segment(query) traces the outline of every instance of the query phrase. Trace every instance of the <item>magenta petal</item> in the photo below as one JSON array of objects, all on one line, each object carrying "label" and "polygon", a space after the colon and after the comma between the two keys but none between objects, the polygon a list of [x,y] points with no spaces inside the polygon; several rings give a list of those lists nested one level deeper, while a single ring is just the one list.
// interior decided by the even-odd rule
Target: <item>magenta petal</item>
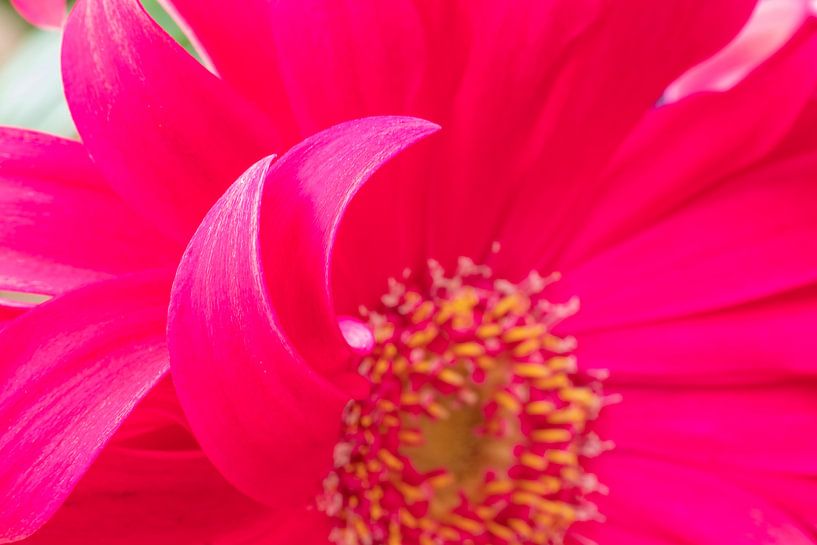
[{"label": "magenta petal", "polygon": [[0,331],[9,322],[25,313],[29,307],[21,305],[8,305],[6,300],[0,300]]},{"label": "magenta petal", "polygon": [[746,488],[760,495],[784,509],[810,528],[813,532],[817,532],[817,511],[813,508],[817,503],[817,478],[813,475],[802,475],[753,472],[739,472],[730,477]]},{"label": "magenta petal", "polygon": [[760,160],[774,148],[795,124],[817,88],[817,23],[813,18],[806,21],[800,30],[785,47],[729,91],[720,93],[700,93],[678,102],[655,110],[644,118],[625,144],[602,189],[584,203],[591,213],[569,251],[568,262],[580,260],[644,228],[706,190],[716,186],[726,177]]},{"label": "magenta petal", "polygon": [[274,505],[312,498],[331,461],[341,410],[348,397],[343,390],[351,348],[344,342],[331,304],[328,270],[335,233],[346,206],[361,184],[383,163],[411,143],[437,129],[433,124],[410,118],[384,117],[363,119],[333,127],[301,143],[276,162],[266,158],[247,171],[211,210],[185,253],[174,283],[169,323],[169,336],[173,375],[182,405],[204,450],[229,480],[250,495]]},{"label": "magenta petal", "polygon": [[162,266],[173,261],[182,249],[166,239],[125,206],[100,177],[81,144],[53,136],[19,129],[0,128],[0,285],[0,289],[50,295],[60,294],[77,286],[125,272]]},{"label": "magenta petal", "polygon": [[46,28],[60,28],[65,20],[67,9],[66,0],[11,0],[11,3],[15,8],[26,20],[35,25]]},{"label": "magenta petal", "polygon": [[809,0],[761,0],[757,5],[752,16],[740,33],[729,45],[710,58],[691,69],[669,86],[663,97],[668,101],[675,101],[696,92],[729,89],[786,43],[810,13]]},{"label": "magenta petal", "polygon": [[265,0],[243,0],[241,9],[232,9],[215,0],[169,0],[172,7],[193,32],[220,75],[228,82],[269,112],[287,132],[290,143],[341,121],[369,115],[407,113],[409,103],[417,93],[427,62],[425,31],[416,6],[409,0],[393,0],[387,3],[368,0],[340,1],[331,0],[270,2]]},{"label": "magenta petal", "polygon": [[[561,54],[550,62],[557,66],[552,79],[541,81],[542,70],[526,70],[514,48],[504,52],[507,62],[492,70],[491,38],[486,39],[485,52],[474,64],[482,68],[484,85],[469,85],[470,95],[483,96],[482,102],[469,110],[475,119],[470,139],[482,142],[470,164],[481,164],[476,173],[493,175],[495,188],[486,183],[487,190],[472,198],[491,203],[500,222],[503,230],[493,233],[505,250],[496,256],[495,270],[501,275],[526,275],[534,258],[546,261],[550,267],[574,231],[587,222],[588,199],[595,195],[599,177],[622,142],[645,114],[652,110],[668,84],[689,67],[707,58],[730,41],[748,19],[756,0],[681,0],[668,2],[648,0],[600,0],[597,16],[567,50],[540,53],[544,59]],[[500,52],[509,44],[525,44],[541,37],[516,30],[536,23],[526,21],[527,13],[521,9],[520,24],[508,25],[507,36],[496,49]],[[556,5],[563,11],[572,8],[580,15],[592,13],[592,1],[531,1],[535,6]],[[510,103],[490,99],[508,92],[505,83],[513,67],[519,72],[510,82],[524,90],[514,91]],[[494,173],[481,166],[486,157],[504,158]],[[524,2],[504,2],[512,12]],[[493,126],[512,129],[493,133],[485,128]],[[538,87],[528,87],[523,81],[526,75]],[[483,24],[494,25],[492,16],[485,16]],[[531,99],[516,105],[517,95]]]},{"label": "magenta petal", "polygon": [[624,327],[610,327],[581,332],[574,330],[580,340],[578,350],[579,361],[584,368],[603,368],[609,370],[613,383],[646,385],[701,384],[742,385],[795,379],[814,380],[817,376],[817,367],[813,355],[817,353],[817,336],[813,335],[813,324],[817,323],[817,285],[755,302],[705,314]]},{"label": "magenta petal", "polygon": [[573,270],[565,270],[564,280],[557,288],[582,296],[583,309],[570,326],[576,332],[638,324],[715,311],[778,295],[817,283],[817,186],[813,183],[817,170],[817,151],[808,155],[751,169],[691,201],[641,233],[599,255]]},{"label": "magenta petal", "polygon": [[699,388],[674,384],[664,388],[613,386],[608,387],[622,396],[622,402],[609,407],[602,411],[596,430],[603,437],[613,438],[618,449],[668,461],[710,468],[719,472],[738,470],[773,473],[777,472],[817,476],[817,435],[805,431],[817,429],[817,399],[813,385],[786,384],[716,388]]},{"label": "magenta petal", "polygon": [[208,209],[236,177],[255,161],[275,150],[279,140],[265,115],[250,105],[194,60],[149,18],[136,0],[79,0],[73,10],[66,28],[63,49],[63,74],[67,99],[82,139],[103,173],[126,201],[169,233],[186,241]]},{"label": "magenta petal", "polygon": [[37,307],[7,326],[0,334],[3,350],[0,360],[0,422],[4,423],[0,431],[0,542],[24,538],[37,529],[55,512],[106,442],[138,401],[168,369],[164,330],[169,282],[164,272],[142,276],[118,279],[77,290]]},{"label": "magenta petal", "polygon": [[617,532],[609,536],[606,532],[607,527],[626,529],[633,533],[654,538],[636,543],[715,545],[813,545],[814,541],[796,518],[762,497],[734,484],[722,472],[670,463],[615,450],[592,461],[592,469],[609,488],[610,494],[596,499],[599,508],[606,518],[606,522],[582,523],[571,530],[600,544],[623,542],[616,541]]},{"label": "magenta petal", "polygon": [[31,537],[22,541],[20,545],[200,545],[207,543],[222,545],[252,545],[256,534],[266,534],[269,515],[260,505],[244,496],[223,479],[202,454],[140,452],[107,447],[94,463],[63,506],[52,519]]}]

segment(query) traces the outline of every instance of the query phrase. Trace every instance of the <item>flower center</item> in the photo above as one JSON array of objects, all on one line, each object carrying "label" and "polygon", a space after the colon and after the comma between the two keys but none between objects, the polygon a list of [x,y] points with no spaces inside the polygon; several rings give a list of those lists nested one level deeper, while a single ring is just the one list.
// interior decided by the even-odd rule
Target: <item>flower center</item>
[{"label": "flower center", "polygon": [[543,289],[557,277],[544,278],[534,272],[519,284],[493,278],[489,269],[462,258],[455,275],[448,278],[438,264],[429,262],[430,287],[422,293],[394,280],[379,312],[363,310],[376,339],[371,353],[362,357],[359,371],[372,384],[369,396],[347,405],[333,471],[325,480],[320,506],[334,521],[331,540],[339,545],[558,544],[574,521],[599,517],[587,495],[605,490],[593,475],[583,470],[582,461],[611,447],[587,429],[605,403],[600,384],[604,373],[581,373],[572,354],[576,340],[553,335],[553,326],[579,309],[576,299],[557,305],[544,298]]}]

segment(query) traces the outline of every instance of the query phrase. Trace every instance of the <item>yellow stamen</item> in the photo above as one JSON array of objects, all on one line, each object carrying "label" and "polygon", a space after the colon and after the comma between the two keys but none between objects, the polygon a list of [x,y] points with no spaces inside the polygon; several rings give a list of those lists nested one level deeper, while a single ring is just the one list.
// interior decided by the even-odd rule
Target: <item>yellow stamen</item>
[{"label": "yellow stamen", "polygon": [[555,410],[555,406],[553,402],[543,400],[529,403],[526,407],[526,412],[533,415],[545,415],[550,413]]},{"label": "yellow stamen", "polygon": [[475,342],[466,342],[454,346],[452,351],[456,356],[463,357],[475,357],[482,356],[485,350],[483,345]]},{"label": "yellow stamen", "polygon": [[539,337],[545,333],[546,329],[544,325],[540,324],[528,326],[519,326],[511,328],[503,334],[503,340],[510,343],[519,342],[525,340],[533,339]]},{"label": "yellow stamen", "polygon": [[533,441],[541,443],[556,443],[569,441],[572,437],[572,435],[569,430],[558,428],[549,428],[547,429],[535,430],[530,434]]},{"label": "yellow stamen", "polygon": [[551,370],[547,366],[537,363],[527,363],[523,364],[518,364],[514,366],[514,370],[515,374],[521,377],[534,379],[547,377],[551,374]]}]

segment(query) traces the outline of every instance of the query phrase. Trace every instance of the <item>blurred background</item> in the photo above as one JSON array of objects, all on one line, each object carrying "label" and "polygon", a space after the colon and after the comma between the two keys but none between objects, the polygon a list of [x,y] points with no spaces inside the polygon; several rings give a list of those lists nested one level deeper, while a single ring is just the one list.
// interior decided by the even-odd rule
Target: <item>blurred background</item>
[{"label": "blurred background", "polygon": [[[0,0],[0,125],[29,128],[66,136],[74,136],[75,132],[63,95],[59,67],[59,53],[61,33],[57,31],[45,31],[33,27],[21,18],[11,7],[8,0]],[[155,0],[146,0],[142,3],[155,19],[179,42],[190,51],[190,45],[185,36]]]},{"label": "blurred background", "polygon": [[0,0],[0,125],[7,125],[31,128],[67,136],[73,135],[73,126],[63,97],[59,69],[59,50],[61,33],[44,31],[30,27],[10,6],[8,0]]}]

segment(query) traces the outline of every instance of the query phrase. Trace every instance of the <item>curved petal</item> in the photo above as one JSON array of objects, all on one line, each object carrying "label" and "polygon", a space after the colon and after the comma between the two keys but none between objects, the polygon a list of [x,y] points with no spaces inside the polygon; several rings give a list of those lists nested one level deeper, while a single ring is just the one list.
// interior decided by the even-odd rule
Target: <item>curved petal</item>
[{"label": "curved petal", "polygon": [[763,159],[786,135],[793,127],[817,88],[817,21],[810,17],[787,45],[728,92],[698,94],[676,103],[654,110],[634,131],[622,149],[596,196],[584,203],[588,213],[587,220],[567,250],[563,262],[571,264],[584,260],[650,225],[741,170]]},{"label": "curved petal", "polygon": [[154,268],[170,263],[182,252],[179,247],[166,239],[127,208],[115,194],[111,192],[100,178],[81,144],[53,136],[20,129],[0,128],[0,232],[0,289],[51,295],[59,294],[78,286],[126,272]]},{"label": "curved petal", "polygon": [[701,388],[672,385],[661,388],[619,386],[611,385],[610,389],[622,396],[622,401],[603,410],[595,429],[602,437],[612,439],[620,451],[703,468],[721,473],[744,470],[759,473],[779,473],[795,475],[817,475],[817,438],[810,430],[817,429],[817,398],[814,384],[763,384],[747,387]]},{"label": "curved petal", "polygon": [[608,496],[598,498],[597,503],[608,522],[594,523],[582,523],[574,530],[599,543],[611,543],[605,532],[607,525],[628,529],[634,533],[658,537],[657,542],[662,543],[661,538],[672,544],[719,545],[730,543],[776,545],[813,545],[814,541],[796,518],[781,510],[764,499],[731,483],[718,473],[701,471],[683,466],[612,451],[594,460],[592,469],[611,490]]},{"label": "curved petal", "polygon": [[66,0],[11,0],[11,3],[15,8],[26,20],[35,25],[46,28],[60,28],[65,21],[67,9],[67,4]]},{"label": "curved petal", "polygon": [[0,541],[16,540],[30,535],[55,512],[118,426],[136,404],[168,369],[164,332],[169,282],[168,273],[152,273],[137,277],[121,278],[80,289],[38,306],[0,331],[0,345],[4,346],[0,360],[0,421],[6,423],[0,430]]},{"label": "curved petal", "polygon": [[251,106],[194,60],[149,18],[136,0],[80,0],[74,7],[66,28],[63,46],[63,75],[67,99],[82,139],[102,172],[114,187],[134,208],[178,239],[186,241],[208,209],[238,175],[255,161],[275,150],[280,141],[265,115]]},{"label": "curved petal", "polygon": [[809,0],[760,0],[748,23],[731,43],[712,57],[691,69],[670,85],[664,95],[664,99],[669,102],[676,101],[696,92],[707,91],[723,91],[730,88],[787,42],[794,32],[798,29],[810,12]]},{"label": "curved petal", "polygon": [[362,183],[382,164],[405,147],[436,129],[431,123],[409,118],[384,117],[363,119],[333,127],[299,144],[278,161],[263,159],[240,178],[210,212],[187,249],[174,283],[168,329],[173,374],[179,395],[197,439],[215,464],[234,484],[253,497],[278,505],[314,497],[331,459],[342,407],[348,398],[343,391],[351,351],[342,338],[331,304],[328,269],[336,230],[346,205]]}]

